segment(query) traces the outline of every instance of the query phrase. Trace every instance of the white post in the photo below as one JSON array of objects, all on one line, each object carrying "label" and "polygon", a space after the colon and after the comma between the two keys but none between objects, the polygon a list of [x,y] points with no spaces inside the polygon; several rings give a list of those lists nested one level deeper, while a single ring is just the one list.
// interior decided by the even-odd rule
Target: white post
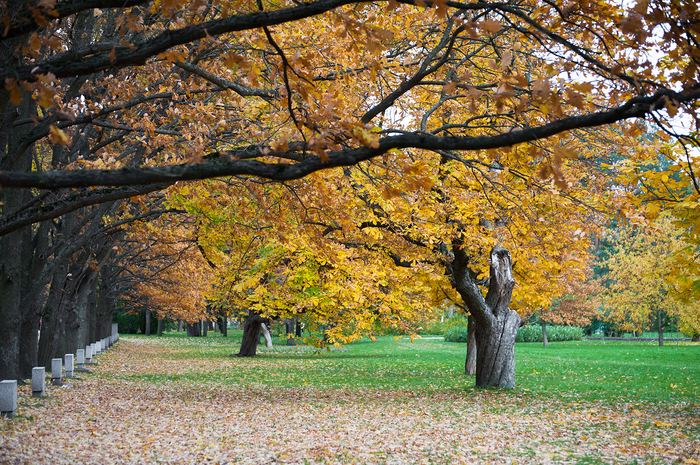
[{"label": "white post", "polygon": [[76,360],[77,366],[77,370],[81,370],[84,366],[85,360],[85,349],[77,349]]},{"label": "white post", "polygon": [[45,367],[34,367],[32,371],[32,397],[44,397],[45,393]]},{"label": "white post", "polygon": [[68,378],[73,378],[74,364],[74,354],[65,354],[65,377]]},{"label": "white post", "polygon": [[60,387],[62,378],[62,358],[52,358],[52,384]]},{"label": "white post", "polygon": [[0,383],[0,414],[9,418],[13,418],[17,407],[17,380],[2,380]]}]

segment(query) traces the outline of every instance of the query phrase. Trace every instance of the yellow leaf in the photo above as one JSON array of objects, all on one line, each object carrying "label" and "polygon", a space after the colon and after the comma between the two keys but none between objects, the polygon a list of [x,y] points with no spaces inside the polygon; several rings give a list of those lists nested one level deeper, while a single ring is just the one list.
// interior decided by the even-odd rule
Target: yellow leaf
[{"label": "yellow leaf", "polygon": [[655,421],[652,423],[656,426],[663,427],[669,427],[673,425],[670,423],[663,422],[659,421]]},{"label": "yellow leaf", "polygon": [[477,27],[478,27],[492,33],[499,31],[502,27],[502,25],[498,22],[492,19],[485,19],[485,20],[478,24]]},{"label": "yellow leaf", "polygon": [[49,137],[52,143],[56,144],[57,143],[66,146],[68,142],[68,138],[66,134],[62,130],[58,128],[54,125],[51,125],[49,129],[50,129],[50,133]]}]

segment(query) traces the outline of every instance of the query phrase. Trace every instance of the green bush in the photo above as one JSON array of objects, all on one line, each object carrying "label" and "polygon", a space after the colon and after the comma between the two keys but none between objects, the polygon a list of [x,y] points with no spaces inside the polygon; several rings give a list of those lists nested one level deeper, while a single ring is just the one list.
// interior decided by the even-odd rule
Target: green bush
[{"label": "green bush", "polygon": [[[583,336],[583,330],[581,327],[567,326],[555,326],[547,325],[546,330],[549,343],[551,342],[577,340],[581,340]],[[541,325],[529,325],[519,328],[516,338],[516,342],[542,342],[543,338]]]},{"label": "green bush", "polygon": [[444,340],[447,342],[453,342],[468,343],[468,328],[465,324],[464,326],[453,326],[447,329],[444,334]]},{"label": "green bush", "polygon": [[429,335],[445,335],[450,328],[457,327],[467,327],[467,317],[462,314],[455,314],[443,321],[436,321],[438,320],[427,322],[421,326],[424,326],[420,334]]}]

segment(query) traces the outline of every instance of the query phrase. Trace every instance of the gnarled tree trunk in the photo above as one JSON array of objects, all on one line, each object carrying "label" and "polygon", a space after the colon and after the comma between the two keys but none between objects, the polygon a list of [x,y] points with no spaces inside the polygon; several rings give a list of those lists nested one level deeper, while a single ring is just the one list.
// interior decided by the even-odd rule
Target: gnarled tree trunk
[{"label": "gnarled tree trunk", "polygon": [[264,323],[269,323],[268,319],[263,318],[258,314],[252,311],[251,310],[246,318],[243,331],[243,336],[239,353],[236,355],[239,357],[251,357],[256,355],[257,347],[259,341],[262,328],[260,327]]},{"label": "gnarled tree trunk", "polygon": [[454,259],[452,264],[455,288],[460,294],[476,321],[476,329],[475,333],[477,350],[476,365],[476,387],[490,387],[513,388],[515,384],[514,372],[515,368],[514,354],[515,338],[521,321],[518,313],[508,308],[515,282],[512,273],[512,261],[510,253],[506,249],[497,246],[493,248],[490,255],[491,263],[489,287],[485,298],[473,278],[468,263],[469,258],[460,240],[454,240],[453,245]]}]

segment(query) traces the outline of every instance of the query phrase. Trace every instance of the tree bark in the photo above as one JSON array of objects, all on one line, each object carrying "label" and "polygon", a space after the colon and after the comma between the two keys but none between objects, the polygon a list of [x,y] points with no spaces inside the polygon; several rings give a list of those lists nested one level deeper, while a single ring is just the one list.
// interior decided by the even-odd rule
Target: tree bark
[{"label": "tree bark", "polygon": [[285,328],[287,343],[288,346],[295,346],[296,342],[294,338],[295,336],[296,322],[296,318],[288,318],[283,320],[285,325]]},{"label": "tree bark", "polygon": [[472,375],[476,374],[477,347],[476,342],[476,320],[472,315],[468,315],[468,334],[467,353],[465,363],[465,375]]},{"label": "tree bark", "polygon": [[262,323],[269,323],[268,319],[263,318],[258,314],[252,311],[251,310],[246,318],[243,331],[243,336],[240,349],[237,355],[239,357],[251,357],[256,355],[257,347],[259,341],[262,328],[261,327]]},{"label": "tree bark", "polygon": [[269,348],[273,348],[272,338],[271,337],[270,333],[265,323],[261,323],[261,330],[263,335],[266,342],[266,346]]},{"label": "tree bark", "polygon": [[659,346],[663,346],[664,344],[663,328],[662,321],[662,311],[658,309],[657,314],[658,332],[658,336]]},{"label": "tree bark", "polygon": [[157,331],[157,335],[158,337],[162,337],[163,331],[163,320],[162,318],[158,318]]},{"label": "tree bark", "polygon": [[546,329],[546,324],[544,320],[542,320],[541,323],[543,338],[543,345],[544,347],[548,347],[548,341]]},{"label": "tree bark", "polygon": [[513,388],[515,384],[515,362],[514,355],[515,339],[520,323],[520,317],[516,312],[508,308],[515,282],[512,273],[512,260],[510,254],[505,248],[495,246],[490,253],[491,263],[489,288],[485,298],[472,277],[472,273],[468,266],[469,258],[460,240],[454,240],[453,245],[454,259],[452,265],[454,284],[477,323],[475,332],[477,349],[476,372],[476,387],[489,387]]},{"label": "tree bark", "polygon": [[200,337],[201,335],[201,324],[200,322],[196,322],[191,324],[187,322],[187,337]]},{"label": "tree bark", "polygon": [[146,309],[145,312],[145,329],[144,333],[146,336],[150,336],[151,330],[151,313],[150,309]]}]

